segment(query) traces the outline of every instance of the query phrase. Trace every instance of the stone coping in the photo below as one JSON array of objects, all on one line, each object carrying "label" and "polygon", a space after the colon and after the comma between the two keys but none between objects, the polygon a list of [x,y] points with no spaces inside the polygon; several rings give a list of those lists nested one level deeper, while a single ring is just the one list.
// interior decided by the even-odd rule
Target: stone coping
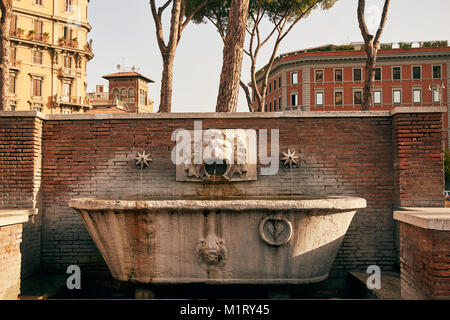
[{"label": "stone coping", "polygon": [[98,120],[121,119],[218,119],[245,119],[249,118],[254,119],[279,118],[349,118],[354,117],[358,118],[365,117],[390,117],[398,114],[421,113],[443,113],[447,112],[446,107],[397,107],[391,110],[379,111],[297,111],[252,113],[246,112],[224,113],[161,113],[133,114],[129,113],[125,114],[67,114],[46,114],[35,111],[26,111],[0,112],[0,118],[5,117],[36,117],[45,120]]},{"label": "stone coping", "polygon": [[0,209],[0,227],[11,225],[19,224],[23,223],[28,222],[29,216],[36,215],[38,211],[37,209]]},{"label": "stone coping", "polygon": [[431,230],[446,231],[450,231],[450,208],[401,208],[400,210],[394,212],[394,219],[402,222],[416,226],[422,228]]},{"label": "stone coping", "polygon": [[175,200],[158,199],[138,200],[112,200],[92,198],[88,198],[74,199],[69,202],[69,207],[81,210],[123,210],[159,210],[163,209],[178,210],[202,210],[206,209],[211,210],[217,209],[238,211],[239,210],[333,210],[337,211],[344,210],[355,210],[367,208],[367,204],[365,199],[353,197],[335,197],[311,199],[294,198],[292,199],[277,199],[277,197],[246,198],[244,197],[240,199],[216,200],[198,200],[194,199],[190,200],[185,199]]}]

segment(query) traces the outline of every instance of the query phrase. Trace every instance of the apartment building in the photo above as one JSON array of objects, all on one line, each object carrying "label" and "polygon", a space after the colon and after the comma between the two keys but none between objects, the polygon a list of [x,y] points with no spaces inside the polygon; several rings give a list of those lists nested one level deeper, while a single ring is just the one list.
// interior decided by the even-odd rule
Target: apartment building
[{"label": "apartment building", "polygon": [[86,79],[87,62],[93,58],[92,47],[92,41],[88,41],[88,34],[91,29],[88,19],[88,8],[89,0],[13,0],[13,16],[11,30],[10,111],[24,111],[35,110],[45,113],[57,114],[62,113],[83,113],[91,108],[86,93],[87,84]]},{"label": "apartment building", "polygon": [[[354,43],[349,45],[341,46],[330,45],[283,54],[277,58],[269,77],[266,101],[263,108],[257,108],[256,97],[253,92],[254,108],[260,112],[274,112],[298,110],[302,111],[352,111],[361,110],[362,95],[364,86],[366,54],[362,43]],[[450,109],[450,92],[449,88],[450,52],[447,41],[432,41],[428,42],[382,44],[378,55],[374,91],[374,110],[390,110],[396,107],[427,106],[445,106]],[[444,116],[445,131],[448,137],[449,113]],[[257,78],[260,85],[263,74],[259,71]]]}]

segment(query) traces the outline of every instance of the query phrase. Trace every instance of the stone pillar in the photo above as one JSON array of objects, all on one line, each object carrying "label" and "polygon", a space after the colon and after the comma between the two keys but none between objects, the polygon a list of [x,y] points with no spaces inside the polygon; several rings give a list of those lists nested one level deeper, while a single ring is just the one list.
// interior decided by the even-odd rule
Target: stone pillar
[{"label": "stone pillar", "polygon": [[4,143],[0,149],[0,208],[14,208],[18,209],[25,208],[36,209],[29,222],[25,223],[21,232],[23,265],[22,276],[28,276],[34,273],[39,268],[40,260],[40,249],[42,209],[37,216],[37,209],[41,209],[42,195],[41,181],[42,169],[42,147],[43,115],[35,112],[11,112],[7,113],[0,113],[0,144]]},{"label": "stone pillar", "polygon": [[409,207],[413,206],[422,207],[445,207],[444,191],[443,150],[442,142],[443,132],[442,113],[445,112],[444,108],[435,108],[435,113],[430,109],[430,113],[414,113],[414,108],[408,108],[402,107],[395,110],[403,113],[396,113],[393,118],[393,152],[394,158],[396,207]]},{"label": "stone pillar", "polygon": [[394,218],[400,223],[400,250],[401,284],[402,298],[412,300],[450,300],[450,209],[442,208],[435,208],[429,209],[423,208],[406,211],[398,211],[394,212]]},{"label": "stone pillar", "polygon": [[17,300],[20,294],[21,274],[21,268],[22,258],[20,245],[22,241],[22,223],[28,222],[29,210],[12,210],[0,209],[0,300]]}]

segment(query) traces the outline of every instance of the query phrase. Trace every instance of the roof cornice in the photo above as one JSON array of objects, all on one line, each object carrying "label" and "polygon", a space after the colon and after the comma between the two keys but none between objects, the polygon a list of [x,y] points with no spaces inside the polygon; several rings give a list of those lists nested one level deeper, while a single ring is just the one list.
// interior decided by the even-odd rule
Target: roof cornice
[{"label": "roof cornice", "polygon": [[[333,63],[366,62],[367,56],[363,54],[354,55],[348,55],[338,56],[334,55],[324,56],[316,56],[312,57],[308,56],[302,57],[291,57],[293,58],[285,57],[275,62],[269,74],[270,76],[282,69],[294,66],[323,63]],[[427,53],[419,52],[404,54],[396,54],[390,53],[378,55],[377,60],[378,62],[387,61],[424,60],[441,59],[450,59],[450,47],[448,51],[428,52]],[[264,73],[262,71],[260,75],[257,76],[257,82],[261,81]]]}]

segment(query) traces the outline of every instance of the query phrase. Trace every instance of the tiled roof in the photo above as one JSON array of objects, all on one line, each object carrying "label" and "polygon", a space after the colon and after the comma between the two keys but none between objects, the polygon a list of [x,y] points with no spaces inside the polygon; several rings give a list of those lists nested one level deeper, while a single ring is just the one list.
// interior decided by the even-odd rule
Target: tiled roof
[{"label": "tiled roof", "polygon": [[115,73],[103,76],[103,78],[108,79],[106,80],[113,78],[122,78],[133,77],[137,77],[142,79],[150,83],[154,83],[154,81],[144,76],[139,73],[135,72],[117,72],[119,73]]}]

